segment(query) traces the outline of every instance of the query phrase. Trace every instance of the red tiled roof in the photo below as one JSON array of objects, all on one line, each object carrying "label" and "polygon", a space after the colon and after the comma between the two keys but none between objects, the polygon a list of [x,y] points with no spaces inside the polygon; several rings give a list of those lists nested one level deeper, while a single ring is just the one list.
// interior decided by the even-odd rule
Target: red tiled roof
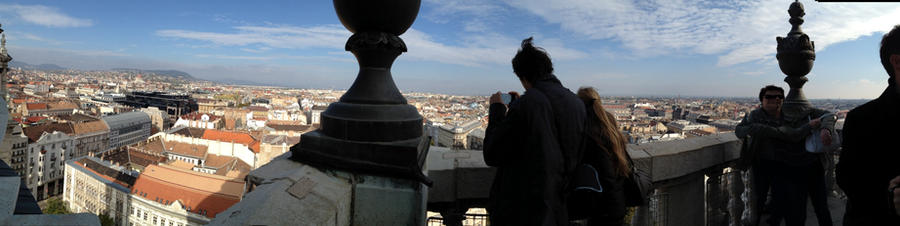
[{"label": "red tiled roof", "polygon": [[51,133],[55,131],[59,131],[68,134],[73,134],[73,127],[68,123],[47,123],[35,126],[31,126],[23,128],[24,133],[28,137],[30,142],[35,142],[40,139],[44,132]]},{"label": "red tiled roof", "polygon": [[34,123],[42,120],[47,118],[48,117],[38,116],[28,116],[30,117],[26,117],[25,120],[26,121],[30,123]]},{"label": "red tiled roof", "polygon": [[147,167],[153,165],[155,165],[161,162],[166,162],[167,158],[163,156],[156,156],[145,153],[138,151],[132,150],[128,150],[129,163],[139,165],[143,167]]},{"label": "red tiled roof", "polygon": [[[243,194],[244,182],[240,179],[231,179],[226,177],[179,169],[169,166],[150,165],[140,174],[131,192],[147,200],[153,200],[165,204],[167,200],[170,204],[177,200],[186,208],[190,208],[190,212],[201,214],[211,218],[222,212],[239,201]],[[205,211],[204,215],[201,211]]]},{"label": "red tiled roof", "polygon": [[259,153],[259,141],[254,138],[250,135],[245,133],[231,132],[218,130],[208,129],[205,130],[201,139],[214,140],[225,142],[231,142],[243,144],[247,146],[255,153]]},{"label": "red tiled roof", "polygon": [[29,110],[37,110],[39,109],[43,110],[48,109],[48,107],[46,103],[26,103],[26,108]]}]

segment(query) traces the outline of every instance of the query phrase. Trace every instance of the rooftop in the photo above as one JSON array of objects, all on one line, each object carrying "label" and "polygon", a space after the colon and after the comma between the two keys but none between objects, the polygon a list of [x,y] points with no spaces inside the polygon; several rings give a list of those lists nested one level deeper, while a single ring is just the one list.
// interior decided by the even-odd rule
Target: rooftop
[{"label": "rooftop", "polygon": [[205,131],[206,130],[201,128],[187,127],[176,127],[178,128],[174,128],[170,129],[167,133],[180,135],[188,137],[199,138],[203,137],[203,135]]},{"label": "rooftop", "polygon": [[110,129],[114,129],[132,125],[136,123],[150,123],[151,120],[148,114],[143,112],[128,112],[126,113],[122,113],[103,117],[102,119],[106,122]]},{"label": "rooftop", "polygon": [[200,158],[204,158],[206,155],[208,150],[208,146],[204,145],[193,144],[171,141],[162,142],[165,151],[173,153],[184,156],[190,156]]},{"label": "rooftop", "polygon": [[219,130],[207,129],[203,134],[202,139],[213,140],[225,142],[231,142],[243,144],[250,148],[254,153],[259,153],[259,146],[260,142],[254,138],[249,134],[245,133],[233,132]]},{"label": "rooftop", "polygon": [[113,183],[122,186],[121,189],[126,190],[130,189],[135,184],[136,177],[132,176],[112,167],[109,163],[101,161],[93,157],[84,156],[86,157],[81,157],[66,163],[77,169],[82,169],[105,180],[109,183]]},{"label": "rooftop", "polygon": [[96,120],[94,121],[77,123],[73,124],[73,126],[74,134],[79,135],[98,132],[106,131],[110,130],[109,129],[106,124],[101,120]]},{"label": "rooftop", "polygon": [[67,134],[71,134],[74,132],[71,123],[46,123],[39,125],[22,128],[25,134],[29,138],[29,142],[34,142],[38,141],[45,132],[50,133],[57,131],[62,132]]},{"label": "rooftop", "polygon": [[186,208],[190,208],[190,212],[200,214],[212,218],[240,200],[244,189],[244,184],[242,180],[213,175],[162,165],[149,165],[136,181],[131,193],[138,194],[147,193],[143,197],[148,200],[165,200],[156,202],[171,203],[177,200]]}]

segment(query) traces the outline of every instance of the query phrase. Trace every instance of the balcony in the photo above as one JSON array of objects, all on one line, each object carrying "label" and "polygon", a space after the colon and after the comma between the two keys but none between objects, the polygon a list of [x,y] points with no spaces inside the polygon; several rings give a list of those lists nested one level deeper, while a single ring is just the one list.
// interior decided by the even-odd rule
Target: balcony
[{"label": "balcony", "polygon": [[[740,141],[731,133],[720,134],[673,141],[644,144],[628,146],[629,153],[633,157],[635,166],[648,172],[652,178],[654,191],[649,205],[637,209],[632,225],[728,225],[733,222],[740,222],[732,225],[749,225],[746,219],[740,219],[743,214],[757,215],[754,211],[747,210],[752,204],[743,202],[740,197],[744,190],[745,184],[750,182],[742,179],[742,173],[732,169],[740,154]],[[438,147],[432,147],[427,160],[428,174],[434,181],[434,185],[429,190],[427,211],[442,213],[441,223],[448,225],[462,225],[461,220],[481,218],[478,214],[470,216],[464,213],[470,208],[485,208],[495,170],[485,165],[481,151],[465,150],[454,150]],[[828,187],[834,191],[829,201],[833,224],[839,225],[844,212],[844,201],[831,178]],[[817,225],[813,209],[808,207],[807,225]]]},{"label": "balcony", "polygon": [[[747,174],[731,169],[739,158],[740,142],[732,132],[672,141],[627,146],[636,166],[647,171],[652,179],[654,191],[649,204],[636,209],[632,225],[730,225],[749,225],[748,219],[742,219],[741,215],[754,216],[759,213],[751,210],[755,204],[742,202],[741,195],[750,186]],[[341,224],[342,220],[350,214],[349,204],[351,197],[347,196],[353,188],[352,183],[365,183],[366,177],[354,178],[343,172],[323,169],[319,170],[289,160],[289,151],[249,174],[247,178],[249,188],[242,201],[213,219],[213,223],[231,225],[268,223],[272,224],[299,221],[310,223],[306,220],[283,218],[274,220],[266,218],[272,211],[290,209],[307,218],[326,217],[329,223]],[[495,169],[485,165],[481,150],[456,150],[432,146],[426,161],[427,174],[434,182],[433,186],[428,188],[427,202],[422,208],[428,211],[440,213],[439,217],[431,217],[422,221],[452,225],[462,225],[462,221],[468,219],[477,221],[487,219],[481,214],[464,214],[470,208],[486,208]],[[833,191],[829,201],[833,224],[840,224],[844,211],[845,202],[841,193],[834,184],[833,173],[828,183],[829,189]],[[809,206],[806,225],[817,225],[813,209]],[[395,200],[390,203],[382,203],[377,208],[399,208],[400,200]],[[419,204],[407,203],[414,206]]]}]

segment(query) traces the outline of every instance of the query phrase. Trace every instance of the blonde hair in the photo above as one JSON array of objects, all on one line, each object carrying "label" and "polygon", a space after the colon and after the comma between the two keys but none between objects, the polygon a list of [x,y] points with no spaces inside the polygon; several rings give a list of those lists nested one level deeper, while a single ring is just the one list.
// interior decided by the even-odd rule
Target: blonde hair
[{"label": "blonde hair", "polygon": [[606,111],[603,107],[599,95],[593,87],[580,87],[576,95],[585,102],[590,104],[595,114],[587,116],[592,118],[596,122],[592,124],[591,128],[586,128],[589,135],[598,146],[611,156],[614,156],[613,161],[613,165],[617,175],[626,176],[631,173],[628,163],[628,159],[626,151],[627,142],[624,136],[618,129],[617,123],[614,116]]}]

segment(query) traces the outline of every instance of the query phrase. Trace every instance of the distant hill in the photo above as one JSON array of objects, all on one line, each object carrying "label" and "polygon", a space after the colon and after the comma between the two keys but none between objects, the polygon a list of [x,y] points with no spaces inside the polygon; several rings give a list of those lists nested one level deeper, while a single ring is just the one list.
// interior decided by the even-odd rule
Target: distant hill
[{"label": "distant hill", "polygon": [[10,68],[11,67],[18,67],[29,70],[66,70],[66,68],[53,64],[46,64],[32,65],[24,62],[16,61],[15,60],[9,63]]},{"label": "distant hill", "polygon": [[116,71],[120,71],[131,72],[146,74],[153,74],[178,78],[189,80],[197,80],[189,74],[185,72],[176,70],[148,70],[129,68],[114,68],[110,70]]},{"label": "distant hill", "polygon": [[215,81],[227,84],[236,85],[258,86],[279,86],[277,85],[270,84],[266,83],[263,83],[245,80],[233,79],[219,79]]}]

